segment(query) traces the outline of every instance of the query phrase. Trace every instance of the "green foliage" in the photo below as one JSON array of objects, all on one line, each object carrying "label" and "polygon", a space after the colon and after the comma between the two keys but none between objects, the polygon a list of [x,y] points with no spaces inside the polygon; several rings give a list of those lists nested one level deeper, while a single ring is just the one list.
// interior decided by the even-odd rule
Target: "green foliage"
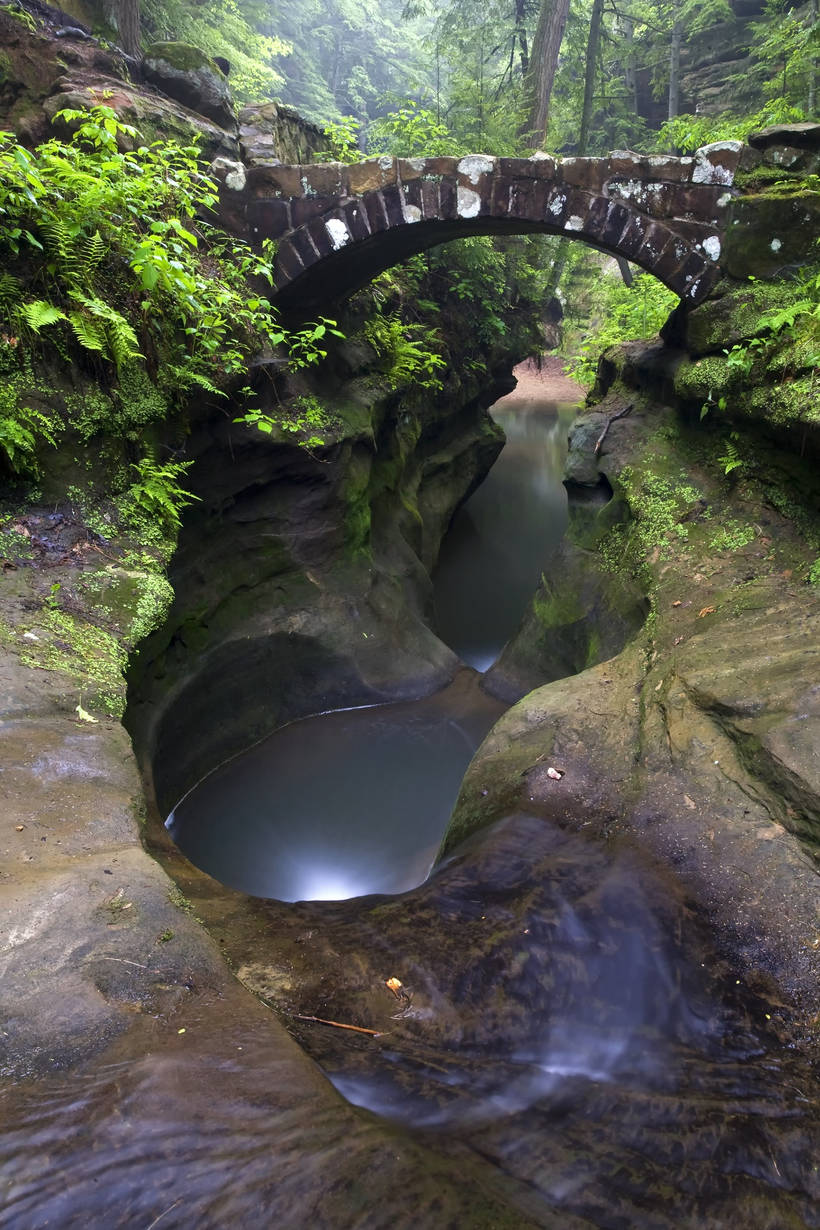
[{"label": "green foliage", "polygon": [[314,395],[300,395],[282,407],[275,418],[258,408],[250,408],[242,415],[234,418],[234,422],[247,424],[255,427],[264,434],[270,435],[282,432],[300,436],[296,443],[309,451],[326,445],[326,433],[333,429],[334,424],[326,409]]},{"label": "green foliage", "polygon": [[420,105],[412,99],[407,99],[396,109],[371,124],[368,133],[368,147],[372,153],[387,153],[404,157],[455,155],[464,151],[455,137],[440,120],[433,111]]},{"label": "green foliage", "polygon": [[678,297],[649,273],[640,273],[634,278],[632,286],[628,286],[617,276],[604,276],[599,279],[592,310],[591,331],[568,362],[567,373],[581,384],[590,385],[594,382],[599,355],[609,346],[624,341],[655,336],[678,301]]},{"label": "green foliage", "polygon": [[782,99],[773,99],[769,104],[751,114],[744,116],[731,113],[716,115],[700,115],[682,114],[663,124],[655,140],[657,149],[675,151],[682,154],[691,153],[703,146],[714,142],[728,140],[746,140],[750,134],[759,129],[773,124],[794,122],[803,119],[803,111]]},{"label": "green foliage", "polygon": [[811,566],[808,573],[808,578],[809,583],[816,586],[820,586],[820,557],[818,557]]},{"label": "green foliage", "polygon": [[735,471],[743,468],[745,463],[738,450],[737,443],[740,437],[738,432],[732,432],[728,438],[724,441],[724,450],[718,459],[723,467],[724,474],[728,476]]},{"label": "green foliage", "polygon": [[313,161],[320,162],[335,162],[354,163],[362,160],[364,156],[360,148],[358,134],[362,124],[353,116],[343,116],[337,121],[331,121],[324,127],[324,134],[330,144],[329,150],[318,153]]},{"label": "green foliage", "polygon": [[18,393],[12,383],[0,385],[0,453],[5,459],[12,472],[22,476],[36,476],[39,472],[37,449],[43,442],[55,447],[54,426],[47,417],[35,409],[21,404]]},{"label": "green foliage", "polygon": [[138,527],[144,517],[157,522],[166,528],[177,529],[180,524],[180,510],[199,499],[183,488],[179,482],[193,463],[189,461],[160,463],[150,454],[131,467],[138,474],[138,480],[131,485],[121,506],[121,512],[126,523]]},{"label": "green foliage", "polygon": [[437,351],[440,342],[435,332],[421,324],[404,322],[399,315],[376,315],[366,322],[362,331],[363,337],[373,348],[377,356],[380,370],[383,374],[389,387],[393,390],[414,386],[432,391],[441,389],[443,382],[438,372],[446,366],[445,361]]},{"label": "green foliage", "polygon": [[[216,185],[202,172],[196,147],[164,141],[122,152],[118,140],[136,141],[135,129],[120,123],[110,106],[98,105],[86,110],[65,110],[58,117],[74,131],[68,145],[52,139],[29,153],[8,134],[0,134],[0,210],[5,225],[0,237],[0,254],[15,267],[0,276],[0,338],[36,346],[43,335],[64,355],[73,342],[92,359],[111,366],[110,420],[81,408],[77,427],[85,438],[101,430],[128,433],[179,403],[195,388],[223,396],[226,384],[246,371],[251,355],[284,346],[295,369],[325,357],[327,339],[340,333],[326,317],[290,333],[281,324],[270,300],[251,286],[250,279],[272,283],[273,244],[266,242],[259,253],[202,221],[216,201]],[[5,418],[5,438],[18,463],[32,454],[35,422]],[[45,287],[47,296],[26,297],[20,277],[25,269],[27,283]]]}]

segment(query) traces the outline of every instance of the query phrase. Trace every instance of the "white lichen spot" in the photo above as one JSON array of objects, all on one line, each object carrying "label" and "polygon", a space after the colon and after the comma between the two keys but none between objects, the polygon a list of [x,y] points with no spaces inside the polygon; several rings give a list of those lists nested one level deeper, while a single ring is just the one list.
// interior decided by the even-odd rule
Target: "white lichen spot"
[{"label": "white lichen spot", "polygon": [[[743,142],[731,140],[712,143],[697,150],[694,156],[694,168],[691,181],[696,184],[719,184],[732,185],[734,178],[734,171],[737,161],[736,155],[742,147]],[[729,165],[724,165],[720,155],[729,155],[725,160]]]},{"label": "white lichen spot", "polygon": [[771,242],[770,245],[771,250],[776,253],[781,249],[782,245],[782,241],[778,238],[774,237]]},{"label": "white lichen spot", "polygon": [[580,231],[583,227],[583,219],[577,215],[571,215],[568,220],[564,224],[564,229],[571,231]]},{"label": "white lichen spot", "polygon": [[693,281],[688,290],[688,295],[692,298],[696,297],[697,292],[700,284],[700,280],[699,278]]},{"label": "white lichen spot", "polygon": [[556,217],[561,213],[566,203],[566,195],[560,194],[551,200],[548,209]]},{"label": "white lichen spot", "polygon": [[215,177],[223,181],[228,188],[235,191],[242,191],[246,185],[247,176],[244,164],[240,161],[227,158],[223,156],[217,156],[210,165],[210,171]]},{"label": "white lichen spot", "polygon": [[413,170],[421,174],[426,168],[426,159],[422,157],[412,157],[405,160]]},{"label": "white lichen spot", "polygon": [[639,180],[628,180],[609,184],[609,189],[610,193],[627,200],[636,200],[640,203],[643,199],[644,191],[646,186]]},{"label": "white lichen spot", "polygon": [[463,218],[473,218],[478,216],[481,204],[481,198],[479,194],[471,189],[459,185],[457,191],[457,211],[459,216]]},{"label": "white lichen spot", "polygon": [[378,166],[383,171],[388,171],[393,167],[394,161],[393,157],[388,155],[383,155],[378,160]]},{"label": "white lichen spot", "polygon": [[732,200],[732,193],[726,192],[719,197],[716,203],[717,208],[724,209]]},{"label": "white lichen spot", "polygon": [[494,172],[496,160],[488,156],[475,154],[463,157],[457,165],[458,172],[467,177],[470,183],[477,185],[480,175]]},{"label": "white lichen spot", "polygon": [[313,196],[317,195],[316,190],[310,185],[306,176],[302,176],[300,180],[302,191],[304,196]]},{"label": "white lichen spot", "polygon": [[709,236],[703,240],[702,246],[704,251],[708,258],[714,261],[718,261],[721,250],[721,245],[719,237],[715,236]]},{"label": "white lichen spot", "polygon": [[339,219],[329,219],[325,224],[326,229],[331,240],[334,250],[340,249],[351,241],[351,236],[345,223]]},{"label": "white lichen spot", "polygon": [[404,209],[404,213],[405,221],[409,223],[419,222],[422,218],[422,213],[420,208],[414,205],[405,204]]}]

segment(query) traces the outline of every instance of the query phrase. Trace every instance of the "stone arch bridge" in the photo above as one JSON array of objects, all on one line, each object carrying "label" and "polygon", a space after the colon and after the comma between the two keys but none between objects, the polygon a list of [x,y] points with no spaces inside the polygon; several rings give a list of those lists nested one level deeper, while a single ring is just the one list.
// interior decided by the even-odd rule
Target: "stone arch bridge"
[{"label": "stone arch bridge", "polygon": [[537,232],[571,236],[650,271],[691,307],[705,298],[718,276],[735,175],[744,147],[739,141],[725,141],[701,148],[690,158],[617,151],[607,157],[554,159],[541,154],[528,159],[477,155],[404,159],[385,157],[349,165],[337,163],[294,166],[266,163],[248,166],[219,157],[211,169],[220,182],[220,213],[225,227],[254,244],[267,237],[278,241],[275,275],[277,303],[311,313],[354,292],[382,270],[441,242],[472,234],[517,234]]}]

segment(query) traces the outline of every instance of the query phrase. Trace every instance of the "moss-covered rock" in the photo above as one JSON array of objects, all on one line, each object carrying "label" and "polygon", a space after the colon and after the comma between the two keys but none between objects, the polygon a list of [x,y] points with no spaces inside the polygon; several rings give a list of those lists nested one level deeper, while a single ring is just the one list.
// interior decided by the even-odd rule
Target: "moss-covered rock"
[{"label": "moss-covered rock", "polygon": [[227,77],[213,60],[198,48],[179,42],[158,42],[146,47],[143,62],[143,69],[146,79],[168,96],[194,111],[211,119],[222,127],[236,131],[236,120],[233,99]]},{"label": "moss-covered rock", "polygon": [[721,267],[730,275],[739,279],[774,276],[786,266],[806,264],[816,260],[816,237],[820,228],[820,194],[815,190],[802,189],[797,185],[790,185],[782,192],[756,193],[735,198],[730,205],[721,258]]}]

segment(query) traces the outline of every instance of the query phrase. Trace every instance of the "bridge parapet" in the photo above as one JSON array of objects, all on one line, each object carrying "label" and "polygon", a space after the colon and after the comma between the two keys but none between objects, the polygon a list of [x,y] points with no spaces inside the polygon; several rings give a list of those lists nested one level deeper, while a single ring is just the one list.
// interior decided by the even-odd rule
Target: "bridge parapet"
[{"label": "bridge parapet", "polygon": [[744,146],[729,140],[708,146],[685,158],[617,151],[604,158],[509,158],[480,155],[404,159],[384,157],[353,164],[334,163],[293,166],[259,163],[248,167],[218,159],[212,168],[221,182],[221,211],[226,224],[253,243],[267,237],[277,240],[276,285],[279,300],[311,308],[352,292],[385,268],[431,246],[462,235],[543,232],[574,237],[648,269],[690,305],[702,301],[716,279],[735,173]]}]

